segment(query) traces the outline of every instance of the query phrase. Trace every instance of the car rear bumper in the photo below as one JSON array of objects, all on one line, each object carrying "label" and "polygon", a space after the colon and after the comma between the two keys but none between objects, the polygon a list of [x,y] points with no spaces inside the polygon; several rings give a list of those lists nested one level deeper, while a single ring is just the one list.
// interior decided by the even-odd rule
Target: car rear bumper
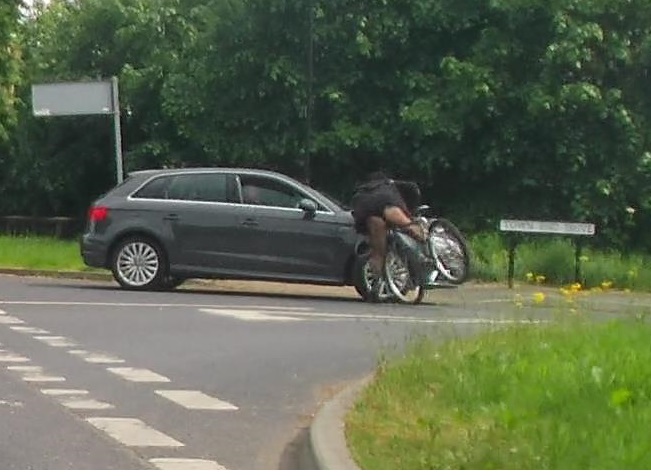
[{"label": "car rear bumper", "polygon": [[106,245],[103,242],[99,241],[88,234],[84,234],[80,239],[80,251],[84,264],[90,267],[103,268],[107,267],[107,261],[108,263],[107,254],[108,250]]}]

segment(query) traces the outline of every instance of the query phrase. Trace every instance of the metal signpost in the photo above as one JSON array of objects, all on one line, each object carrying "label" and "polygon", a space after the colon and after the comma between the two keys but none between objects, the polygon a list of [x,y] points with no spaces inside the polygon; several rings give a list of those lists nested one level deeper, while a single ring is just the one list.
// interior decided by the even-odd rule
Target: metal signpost
[{"label": "metal signpost", "polygon": [[110,81],[80,82],[68,82],[32,85],[32,96],[33,114],[37,117],[86,115],[113,115],[114,123],[116,166],[116,175],[118,184],[123,181],[123,168],[122,145],[118,83],[117,77],[112,77]]},{"label": "metal signpost", "polygon": [[[500,231],[522,233],[552,234],[571,235],[575,236],[575,282],[579,282],[580,278],[580,258],[582,247],[581,236],[593,236],[595,233],[595,225],[591,223],[561,222],[535,221],[527,220],[500,220]],[[512,237],[509,241],[508,276],[508,282],[509,288],[513,287],[514,268],[515,256],[515,249],[517,245],[517,237]]]}]

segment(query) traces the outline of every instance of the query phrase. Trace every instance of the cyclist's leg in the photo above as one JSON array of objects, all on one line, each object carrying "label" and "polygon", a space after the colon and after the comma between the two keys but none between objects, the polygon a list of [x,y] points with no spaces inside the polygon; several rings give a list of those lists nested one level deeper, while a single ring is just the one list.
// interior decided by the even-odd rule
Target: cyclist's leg
[{"label": "cyclist's leg", "polygon": [[407,229],[412,237],[419,241],[424,242],[426,238],[422,229],[418,224],[412,222],[409,216],[398,206],[387,206],[384,210],[384,217],[387,223],[393,226]]},{"label": "cyclist's leg", "polygon": [[368,233],[370,250],[369,255],[369,263],[373,272],[377,278],[378,277],[382,276],[382,270],[386,253],[386,223],[381,217],[375,216],[371,216],[366,219],[366,228]]}]

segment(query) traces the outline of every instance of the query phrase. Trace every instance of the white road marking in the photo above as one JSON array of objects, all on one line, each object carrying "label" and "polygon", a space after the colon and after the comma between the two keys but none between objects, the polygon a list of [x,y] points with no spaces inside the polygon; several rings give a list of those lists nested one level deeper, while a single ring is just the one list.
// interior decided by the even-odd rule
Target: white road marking
[{"label": "white road marking", "polygon": [[146,369],[126,367],[115,367],[111,368],[107,368],[107,370],[129,381],[136,382],[170,382],[170,380],[166,377]]},{"label": "white road marking", "polygon": [[44,369],[40,366],[8,366],[7,369],[11,371],[22,372],[42,372]]},{"label": "white road marking", "polygon": [[90,363],[111,364],[124,363],[126,360],[116,357],[112,356],[108,354],[100,353],[95,353],[80,349],[73,349],[68,351],[69,354],[83,357],[84,360]]},{"label": "white road marking", "polygon": [[182,447],[184,444],[146,425],[143,421],[133,418],[102,418],[95,417],[85,419],[93,426],[105,432],[114,439],[127,446],[144,447]]},{"label": "white road marking", "polygon": [[23,407],[24,405],[22,402],[18,401],[12,401],[0,400],[0,406],[17,407]]},{"label": "white road marking", "polygon": [[74,347],[78,345],[65,337],[61,336],[34,336],[34,339],[40,340],[53,347]]},{"label": "white road marking", "polygon": [[20,319],[4,314],[0,316],[0,324],[25,324],[25,322]]},{"label": "white road marking", "polygon": [[186,408],[196,410],[237,410],[238,407],[228,402],[220,400],[198,391],[176,390],[156,390],[155,393],[165,398]]},{"label": "white road marking", "polygon": [[83,358],[87,362],[92,363],[107,364],[111,364],[124,363],[126,360],[119,358],[107,354],[95,353],[86,353]]},{"label": "white road marking", "polygon": [[46,395],[52,396],[61,404],[71,409],[84,410],[98,410],[114,408],[114,406],[108,403],[89,398],[87,396],[89,392],[87,390],[77,389],[41,389],[41,392]]},{"label": "white road marking", "polygon": [[148,461],[159,469],[164,470],[224,470],[227,469],[215,461],[200,459],[170,458],[153,458]]},{"label": "white road marking", "polygon": [[[197,308],[206,307],[205,304],[164,303],[126,303],[104,302],[77,302],[73,301],[69,302],[61,301],[0,301],[0,304],[23,305],[50,306],[81,306],[114,307],[134,307],[157,308]],[[258,305],[232,305],[230,306],[209,306],[213,308],[236,309],[269,310],[288,310],[303,311],[307,312],[315,309],[311,307],[272,306]]]},{"label": "white road marking", "polygon": [[0,315],[5,315],[6,313],[4,310],[0,309]]},{"label": "white road marking", "polygon": [[17,332],[28,334],[49,334],[50,332],[43,329],[33,327],[21,326],[10,326],[10,330],[11,329]]},{"label": "white road marking", "polygon": [[[419,318],[411,316],[399,316],[364,314],[327,313],[311,312],[307,313],[295,311],[286,311],[282,314],[291,314],[289,315],[280,315],[276,313],[279,311],[273,311],[269,314],[257,312],[255,315],[248,315],[249,311],[242,311],[234,309],[226,309],[200,308],[198,311],[209,314],[229,317],[242,320],[255,321],[312,321],[319,320],[352,322],[356,320],[379,321],[389,321],[409,323],[451,324],[486,325],[525,324],[538,324],[546,321],[523,319],[519,320],[515,319],[497,319],[479,318],[437,319]],[[295,317],[294,314],[298,315],[303,317]]]},{"label": "white road marking", "polygon": [[115,408],[113,405],[105,402],[93,399],[78,397],[80,396],[61,396],[56,399],[63,405],[68,408],[78,410],[97,410],[110,409]]},{"label": "white road marking", "polygon": [[8,352],[4,350],[0,350],[0,362],[16,363],[25,362],[29,362],[30,359],[11,352]]},{"label": "white road marking", "polygon": [[89,393],[87,390],[79,389],[60,389],[56,388],[54,389],[41,389],[41,392],[46,395],[57,396],[82,395],[86,395]]},{"label": "white road marking", "polygon": [[22,380],[28,382],[57,382],[66,381],[65,377],[44,374],[42,367],[38,366],[8,366],[7,368],[8,370],[17,372],[22,374],[21,377]]},{"label": "white road marking", "polygon": [[22,381],[31,382],[61,382],[66,380],[66,378],[61,376],[48,375],[44,374],[27,374],[22,377]]},{"label": "white road marking", "polygon": [[274,315],[256,311],[232,309],[225,309],[203,308],[200,311],[214,315],[229,317],[246,321],[274,321],[278,322],[293,321],[303,321],[306,319],[299,317],[292,317],[280,315]]}]

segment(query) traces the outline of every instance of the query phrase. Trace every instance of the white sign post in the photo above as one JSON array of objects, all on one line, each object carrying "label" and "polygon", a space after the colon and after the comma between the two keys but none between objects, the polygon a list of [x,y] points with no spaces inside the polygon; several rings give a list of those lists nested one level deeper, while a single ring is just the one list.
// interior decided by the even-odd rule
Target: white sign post
[{"label": "white sign post", "polygon": [[[575,281],[579,283],[580,277],[580,258],[582,247],[581,236],[593,236],[595,233],[595,225],[591,223],[563,222],[536,221],[528,220],[503,220],[500,220],[500,231],[520,233],[547,234],[572,235],[576,237],[574,241],[575,245]],[[508,282],[509,288],[513,287],[515,252],[517,241],[516,237],[509,240]]]},{"label": "white sign post", "polygon": [[68,82],[32,85],[32,103],[34,116],[39,117],[83,115],[113,115],[114,122],[116,168],[116,176],[118,184],[123,181],[123,168],[122,145],[118,83],[117,77],[112,77],[110,81],[78,82]]}]

